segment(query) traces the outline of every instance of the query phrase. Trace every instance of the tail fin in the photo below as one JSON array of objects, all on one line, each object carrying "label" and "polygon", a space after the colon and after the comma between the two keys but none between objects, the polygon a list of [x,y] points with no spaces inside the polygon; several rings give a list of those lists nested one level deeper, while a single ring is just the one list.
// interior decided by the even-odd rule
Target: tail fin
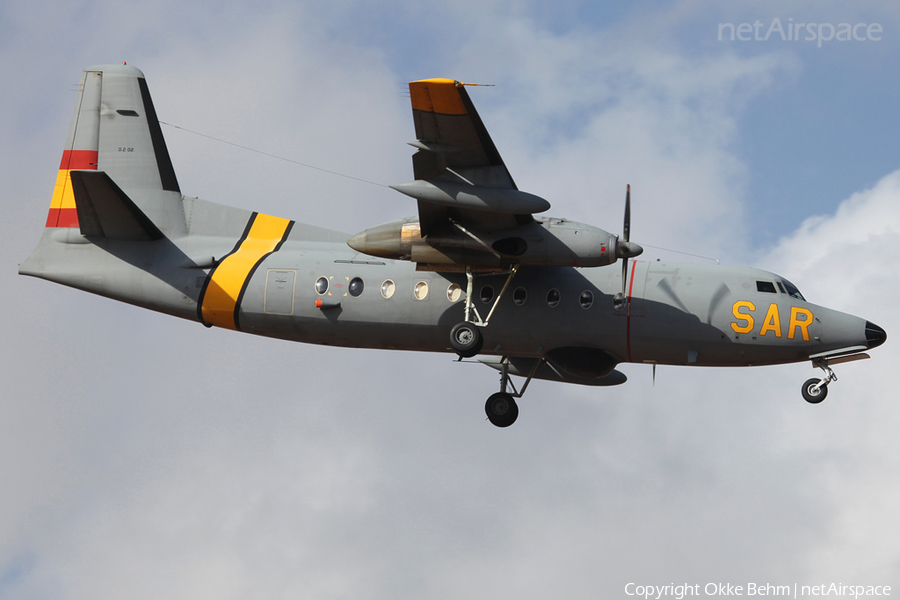
[{"label": "tail fin", "polygon": [[79,217],[79,195],[73,183],[72,172],[80,170],[102,171],[133,204],[141,212],[164,233],[179,233],[185,230],[181,193],[143,73],[136,68],[124,65],[105,65],[85,69],[77,98],[46,225],[53,228],[79,227],[85,235],[96,234],[96,227],[81,223]]}]

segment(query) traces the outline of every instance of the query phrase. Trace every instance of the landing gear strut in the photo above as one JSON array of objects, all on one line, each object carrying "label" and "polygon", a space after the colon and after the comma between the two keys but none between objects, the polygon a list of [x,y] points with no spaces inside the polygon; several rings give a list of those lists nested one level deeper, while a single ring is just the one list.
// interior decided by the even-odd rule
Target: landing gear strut
[{"label": "landing gear strut", "polygon": [[[515,398],[521,398],[534,375],[542,363],[543,359],[536,360],[522,388],[521,392],[517,391],[509,376],[509,357],[503,357],[501,364],[501,391],[493,394],[486,400],[485,409],[488,420],[495,426],[503,428],[510,426],[515,422],[518,416],[518,408]],[[508,388],[512,388],[512,393],[508,392]]]},{"label": "landing gear strut", "polygon": [[825,377],[821,379],[811,378],[804,383],[801,391],[804,399],[808,402],[814,404],[822,402],[827,395],[827,387],[830,382],[837,381],[837,377],[826,361],[821,359],[817,359],[812,362],[814,366],[820,368],[824,371]]},{"label": "landing gear strut", "polygon": [[[500,301],[517,272],[520,265],[516,264],[510,268],[506,281],[495,299],[486,318],[482,319],[473,303],[474,276],[470,266],[466,266],[467,286],[465,304],[464,321],[453,326],[450,333],[450,341],[452,349],[462,358],[469,358],[478,354],[481,350],[484,342],[481,329],[486,328]],[[508,427],[516,421],[519,410],[515,399],[521,397],[543,360],[537,359],[521,391],[517,391],[509,378],[509,358],[504,356],[501,363],[501,390],[491,395],[485,403],[485,411],[488,419],[493,425],[503,428]],[[511,387],[512,392],[507,391]]]},{"label": "landing gear strut", "polygon": [[486,328],[490,319],[518,269],[518,263],[510,269],[509,275],[503,287],[494,302],[488,314],[486,319],[482,320],[472,301],[473,295],[473,283],[474,277],[470,267],[466,266],[467,286],[465,305],[464,321],[456,324],[450,331],[450,344],[454,351],[462,358],[469,358],[475,356],[481,351],[483,344],[482,328]]}]

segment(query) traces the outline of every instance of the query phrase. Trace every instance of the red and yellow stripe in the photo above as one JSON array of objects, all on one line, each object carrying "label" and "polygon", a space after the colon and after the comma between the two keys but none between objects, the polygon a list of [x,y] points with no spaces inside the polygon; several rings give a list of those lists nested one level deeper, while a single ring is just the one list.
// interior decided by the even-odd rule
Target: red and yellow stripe
[{"label": "red and yellow stripe", "polygon": [[93,150],[68,150],[63,153],[47,219],[46,227],[78,227],[79,225],[70,174],[72,170],[97,170],[98,152]]},{"label": "red and yellow stripe", "polygon": [[294,222],[289,220],[257,213],[253,213],[245,231],[232,252],[224,257],[208,276],[198,302],[199,317],[202,323],[236,330],[240,329],[239,318],[240,303],[250,279],[258,266],[270,254],[277,251],[286,240]]}]

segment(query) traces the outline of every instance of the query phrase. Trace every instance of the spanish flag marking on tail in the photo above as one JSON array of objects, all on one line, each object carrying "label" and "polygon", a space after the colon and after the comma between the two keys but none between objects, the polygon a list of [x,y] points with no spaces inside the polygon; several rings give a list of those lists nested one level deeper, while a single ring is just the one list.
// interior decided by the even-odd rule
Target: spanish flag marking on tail
[{"label": "spanish flag marking on tail", "polygon": [[92,150],[68,150],[63,153],[47,219],[46,227],[75,227],[79,226],[70,173],[74,170],[96,170],[98,161],[98,151]]}]

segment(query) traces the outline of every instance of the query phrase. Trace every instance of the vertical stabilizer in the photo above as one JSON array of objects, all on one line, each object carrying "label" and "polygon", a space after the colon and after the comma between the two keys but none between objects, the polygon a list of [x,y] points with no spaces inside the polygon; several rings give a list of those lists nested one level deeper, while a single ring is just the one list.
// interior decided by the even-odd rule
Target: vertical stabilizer
[{"label": "vertical stabilizer", "polygon": [[71,170],[96,170],[98,161],[99,139],[99,116],[101,85],[101,73],[84,71],[80,86],[51,202],[46,227],[79,227],[70,174]]},{"label": "vertical stabilizer", "polygon": [[104,172],[162,232],[176,235],[185,231],[181,193],[144,76],[140,70],[126,65],[106,65],[84,69],[46,225],[50,227],[80,227],[71,173],[80,170],[95,170]]}]

